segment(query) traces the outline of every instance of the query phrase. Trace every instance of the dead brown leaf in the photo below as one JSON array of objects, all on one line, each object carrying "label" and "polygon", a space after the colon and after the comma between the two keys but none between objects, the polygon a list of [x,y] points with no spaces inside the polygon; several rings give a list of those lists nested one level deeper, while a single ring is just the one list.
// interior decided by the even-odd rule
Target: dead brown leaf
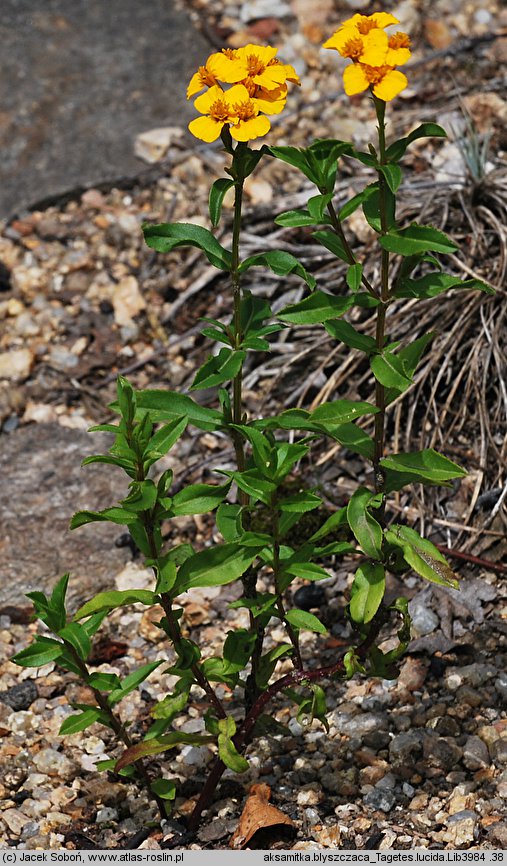
[{"label": "dead brown leaf", "polygon": [[293,821],[276,807],[270,804],[271,790],[267,784],[259,783],[252,786],[241,815],[238,827],[231,838],[229,846],[236,850],[244,848],[249,842],[257,831],[276,825],[285,825],[294,826]]}]

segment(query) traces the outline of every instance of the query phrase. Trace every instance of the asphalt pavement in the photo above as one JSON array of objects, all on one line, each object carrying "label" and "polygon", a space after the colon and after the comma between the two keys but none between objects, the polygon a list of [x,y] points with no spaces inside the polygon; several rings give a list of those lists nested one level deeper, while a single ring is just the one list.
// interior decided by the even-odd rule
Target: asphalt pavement
[{"label": "asphalt pavement", "polygon": [[134,156],[134,140],[139,133],[161,126],[184,125],[195,113],[185,97],[186,83],[199,64],[205,61],[211,47],[194,27],[186,11],[179,8],[173,0],[37,0],[1,0],[0,35],[0,218],[9,217],[48,197],[73,189],[136,173],[147,166]]}]

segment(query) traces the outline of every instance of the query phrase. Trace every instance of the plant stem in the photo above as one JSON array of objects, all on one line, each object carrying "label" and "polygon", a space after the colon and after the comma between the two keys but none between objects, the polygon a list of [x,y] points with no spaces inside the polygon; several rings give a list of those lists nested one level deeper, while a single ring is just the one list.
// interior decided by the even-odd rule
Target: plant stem
[{"label": "plant stem", "polygon": [[[386,406],[384,386],[376,379],[375,394],[375,403],[379,411],[375,416],[374,437],[374,456],[373,460],[375,493],[384,493],[385,483],[384,474],[380,462],[384,454],[385,436],[385,414]],[[382,248],[381,257],[381,291],[380,296],[381,302],[377,308],[376,335],[376,343],[379,353],[383,350],[385,339],[386,310],[390,299],[389,282],[389,252]],[[373,95],[378,123],[379,157],[379,165],[387,164],[386,155],[385,128],[385,102]],[[381,235],[386,235],[389,229],[387,203],[387,190],[386,181],[382,171],[378,170],[379,186],[379,200]],[[384,504],[379,511],[383,517]]]},{"label": "plant stem", "polygon": [[[294,670],[273,683],[261,694],[249,712],[234,738],[236,749],[240,752],[248,745],[255,723],[270,700],[280,692],[287,688],[295,685],[315,682],[345,673],[345,667],[342,657],[338,661],[328,666],[308,671],[304,670]],[[188,822],[189,830],[196,830],[199,824],[201,814],[209,806],[212,795],[225,769],[223,762],[217,758]],[[366,659],[369,651],[384,624],[388,621],[390,611],[381,605],[375,617],[371,620],[369,633],[363,642],[356,648],[355,653],[360,661]]]},{"label": "plant stem", "polygon": [[[333,228],[340,239],[347,256],[350,265],[357,264],[357,260],[352,250],[345,234],[340,220],[332,202],[328,202],[327,209]],[[379,299],[379,294],[367,278],[362,274],[362,283],[370,295],[376,299]]]},{"label": "plant stem", "polygon": [[[241,325],[241,289],[239,269],[239,245],[244,178],[240,174],[235,181],[235,191],[231,261],[231,277],[233,292],[233,317],[235,348],[239,350],[243,337]],[[234,424],[241,424],[243,415],[242,394],[242,367],[233,379],[233,390],[232,419]],[[243,439],[237,431],[233,438],[238,471],[242,472],[245,468],[245,459]],[[239,495],[240,504],[244,505],[248,503],[248,495],[240,490]]]},{"label": "plant stem", "polygon": [[303,670],[303,664],[299,644],[298,634],[287,620],[282,595],[282,590],[279,585],[280,567],[280,549],[279,526],[279,513],[277,508],[275,499],[272,509],[272,530],[274,542],[273,547],[273,568],[275,591],[277,598],[277,607],[281,620],[284,624],[288,635],[294,650],[294,663],[296,670]]},{"label": "plant stem", "polygon": [[[115,715],[106,698],[101,691],[93,687],[88,684],[89,672],[86,664],[80,657],[75,649],[68,641],[64,641],[65,647],[72,657],[81,674],[84,681],[91,690],[99,707],[107,717],[111,728],[116,735],[124,744],[129,749],[133,744],[127,731],[119,718]],[[151,789],[150,779],[143,762],[140,758],[134,764],[141,781],[147,792],[149,797],[155,801],[159,810],[162,819],[167,819],[167,811],[164,801],[155,794]]]}]

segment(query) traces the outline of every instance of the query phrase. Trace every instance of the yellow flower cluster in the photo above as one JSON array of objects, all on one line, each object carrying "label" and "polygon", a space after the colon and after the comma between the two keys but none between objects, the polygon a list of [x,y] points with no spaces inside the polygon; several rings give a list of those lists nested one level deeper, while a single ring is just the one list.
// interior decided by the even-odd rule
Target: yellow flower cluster
[{"label": "yellow flower cluster", "polygon": [[371,89],[376,97],[384,101],[390,101],[409,85],[406,76],[394,67],[407,63],[411,55],[409,36],[401,31],[389,36],[384,31],[387,27],[400,23],[392,14],[380,12],[368,16],[357,14],[343,23],[333,36],[324,43],[323,47],[337,50],[343,57],[351,59],[353,63],[344,70],[343,78],[345,91],[349,96]]},{"label": "yellow flower cluster", "polygon": [[[248,141],[264,135],[269,131],[271,125],[267,115],[279,114],[285,106],[287,95],[287,82],[300,83],[297,75],[292,66],[280,62],[276,56],[277,48],[249,44],[239,49],[227,49],[211,55],[192,77],[187,90],[187,98],[191,98],[205,88],[209,88],[195,100],[194,105],[202,116],[190,122],[189,129],[195,137],[207,142],[212,142],[218,138],[224,125],[229,125],[232,138],[238,141]],[[225,90],[223,84],[232,86]]]}]

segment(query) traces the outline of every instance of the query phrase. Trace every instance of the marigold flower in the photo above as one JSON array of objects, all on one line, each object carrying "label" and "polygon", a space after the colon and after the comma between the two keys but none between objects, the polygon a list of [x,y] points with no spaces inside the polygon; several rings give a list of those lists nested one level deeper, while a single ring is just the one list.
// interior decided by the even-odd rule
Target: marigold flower
[{"label": "marigold flower", "polygon": [[220,81],[231,84],[245,81],[268,90],[272,90],[284,85],[287,80],[299,83],[299,79],[292,66],[280,63],[276,57],[277,49],[270,46],[262,46],[249,44],[240,48],[223,52],[217,61],[216,74]]},{"label": "marigold flower", "polygon": [[345,91],[348,96],[357,94],[371,87],[375,96],[384,101],[390,101],[408,86],[408,80],[404,74],[390,66],[384,65],[379,67],[358,63],[349,66],[344,70],[343,77]]},{"label": "marigold flower", "polygon": [[193,135],[204,141],[209,142],[215,141],[219,136],[224,125],[230,125],[231,136],[238,141],[246,141],[255,139],[267,133],[271,125],[269,119],[264,115],[260,115],[260,111],[273,114],[277,113],[279,109],[276,100],[273,104],[266,100],[252,98],[244,85],[238,84],[223,92],[218,85],[213,86],[205,93],[200,95],[194,102],[196,109],[206,116],[197,118],[190,122],[189,129]]},{"label": "marigold flower", "polygon": [[388,13],[375,13],[370,16],[357,14],[343,23],[333,35],[324,43],[323,47],[338,50],[341,55],[356,60],[360,60],[360,55],[364,49],[365,42],[364,38],[375,32],[383,32],[384,28],[400,22],[394,16]]},{"label": "marigold flower", "polygon": [[187,100],[206,87],[211,87],[217,84],[217,66],[216,59],[220,57],[220,53],[216,53],[209,56],[204,66],[200,66],[198,70],[192,77],[187,89]]}]

